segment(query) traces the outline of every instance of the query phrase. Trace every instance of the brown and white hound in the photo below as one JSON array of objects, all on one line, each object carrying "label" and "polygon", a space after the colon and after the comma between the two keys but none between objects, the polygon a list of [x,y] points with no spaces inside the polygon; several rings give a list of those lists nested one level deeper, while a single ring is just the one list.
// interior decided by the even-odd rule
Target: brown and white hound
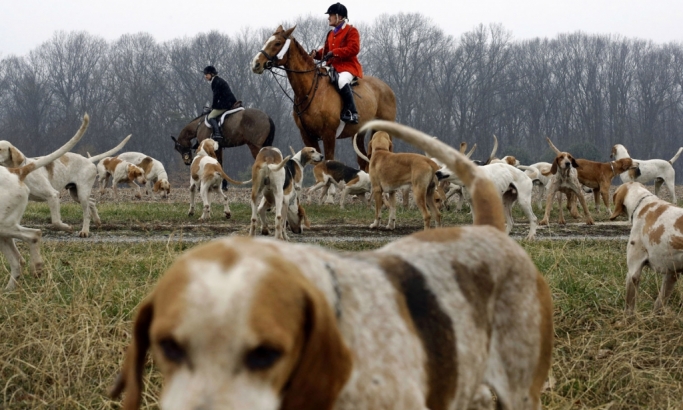
[{"label": "brown and white hound", "polygon": [[385,409],[402,410],[427,409],[435,410],[487,408],[493,405],[489,388],[495,392],[499,409],[541,409],[540,394],[551,364],[553,333],[551,293],[545,281],[524,249],[505,234],[501,195],[482,171],[460,153],[420,132],[393,122],[373,121],[365,126],[390,133],[430,153],[455,170],[472,195],[475,225],[420,231],[371,252],[339,253],[316,246],[290,243],[267,238],[229,237],[198,246],[182,255],[165,273],[149,296],[140,304],[120,375],[110,393],[115,398],[125,390],[123,409],[130,410],[141,406],[147,351],[151,351],[164,379],[159,406],[163,409],[331,410]]},{"label": "brown and white hound", "polygon": [[[553,162],[548,176],[552,175],[550,183],[547,189],[546,205],[544,217],[539,223],[539,225],[548,225],[554,197],[556,192],[560,192],[565,193],[568,197],[573,194],[578,198],[584,211],[585,219],[587,225],[593,225],[594,222],[589,212],[578,177],[577,169],[579,165],[572,155],[567,152],[559,152]],[[559,224],[565,224],[562,205],[560,196],[557,197],[560,199],[559,214]]]},{"label": "brown and white hound", "polygon": [[627,262],[628,270],[626,282],[626,314],[632,314],[635,306],[637,289],[640,282],[640,276],[644,267],[648,266],[656,272],[663,274],[664,278],[659,295],[654,306],[655,311],[660,311],[670,296],[678,277],[683,271],[683,209],[659,198],[638,182],[627,182],[619,187],[614,194],[615,210],[610,217],[611,221],[623,214],[627,216],[632,226],[627,248]]}]

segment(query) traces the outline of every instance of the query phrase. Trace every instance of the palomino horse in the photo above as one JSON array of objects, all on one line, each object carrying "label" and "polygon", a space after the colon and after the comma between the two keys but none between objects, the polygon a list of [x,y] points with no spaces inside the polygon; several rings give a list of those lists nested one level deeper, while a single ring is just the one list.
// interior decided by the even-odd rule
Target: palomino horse
[{"label": "palomino horse", "polygon": [[[272,145],[274,138],[275,126],[271,118],[259,109],[247,108],[227,116],[221,128],[224,139],[219,148],[228,148],[240,146],[246,144],[249,148],[254,159],[262,147]],[[190,165],[193,159],[192,148],[192,139],[196,138],[198,143],[212,135],[212,129],[204,125],[205,113],[194,119],[182,129],[177,139],[171,136],[175,144],[175,149],[181,154],[185,164]],[[218,161],[222,164],[222,149],[216,153]]]},{"label": "palomino horse", "polygon": [[[285,71],[294,93],[293,117],[300,131],[304,144],[320,151],[318,140],[322,138],[325,160],[334,160],[336,134],[339,126],[342,102],[335,85],[331,84],[323,70],[319,67],[298,42],[291,35],[295,27],[285,30],[280,26],[266,42],[262,50],[253,58],[252,71],[259,75],[266,69],[278,68]],[[364,123],[377,118],[394,122],[396,115],[396,101],[394,93],[387,84],[375,77],[367,76],[359,80],[358,85],[353,87],[357,109],[359,114],[359,124],[346,124],[337,138],[348,138],[357,133]],[[359,134],[358,138],[361,149],[364,153],[364,134]],[[358,156],[358,162],[362,170],[367,168],[367,163]]]}]

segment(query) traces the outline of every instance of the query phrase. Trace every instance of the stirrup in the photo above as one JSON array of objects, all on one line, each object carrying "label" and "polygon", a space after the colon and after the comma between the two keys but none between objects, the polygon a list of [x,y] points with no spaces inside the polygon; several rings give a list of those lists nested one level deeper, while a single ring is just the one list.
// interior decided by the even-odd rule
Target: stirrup
[{"label": "stirrup", "polygon": [[345,110],[340,117],[341,121],[342,121],[346,123],[357,124],[359,123],[358,114],[354,113],[349,110]]},{"label": "stirrup", "polygon": [[221,135],[212,135],[211,139],[212,138],[215,141],[219,143],[223,141],[224,139],[225,138]]}]

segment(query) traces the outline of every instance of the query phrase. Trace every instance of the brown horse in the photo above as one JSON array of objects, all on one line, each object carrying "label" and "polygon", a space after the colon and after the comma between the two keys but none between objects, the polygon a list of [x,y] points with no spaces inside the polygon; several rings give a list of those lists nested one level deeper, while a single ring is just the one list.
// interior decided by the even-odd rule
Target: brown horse
[{"label": "brown horse", "polygon": [[[227,148],[240,146],[246,144],[249,148],[255,159],[259,151],[263,146],[271,146],[274,140],[275,126],[271,118],[265,112],[252,108],[247,108],[227,116],[221,128],[224,139],[219,148]],[[197,145],[203,140],[212,136],[212,129],[206,126],[204,122],[206,115],[202,114],[194,119],[182,129],[177,139],[171,136],[175,144],[175,149],[181,154],[185,164],[190,165],[193,159],[192,148],[192,139],[197,139]],[[218,161],[222,164],[222,149],[216,153]]]},{"label": "brown horse", "polygon": [[[318,140],[322,138],[325,160],[334,160],[335,138],[339,126],[342,101],[336,88],[327,78],[325,71],[319,67],[298,42],[291,35],[295,27],[285,30],[280,26],[266,42],[262,50],[253,58],[252,71],[258,75],[267,69],[279,68],[285,71],[294,93],[293,115],[305,145],[320,150]],[[353,87],[359,118],[359,124],[346,124],[338,137],[339,139],[353,137],[364,123],[376,118],[394,121],[396,116],[396,101],[394,93],[387,84],[375,77],[367,76],[358,80],[358,85]],[[358,134],[359,146],[364,153],[364,134]],[[358,156],[358,162],[362,169],[367,169],[367,163]]]}]

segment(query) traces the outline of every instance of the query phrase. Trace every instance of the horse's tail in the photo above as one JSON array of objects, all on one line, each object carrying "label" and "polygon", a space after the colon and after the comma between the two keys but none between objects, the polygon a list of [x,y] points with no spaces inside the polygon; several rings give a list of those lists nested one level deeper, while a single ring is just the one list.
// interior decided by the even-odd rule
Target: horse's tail
[{"label": "horse's tail", "polygon": [[14,168],[18,171],[19,178],[22,182],[29,173],[47,165],[59,158],[73,148],[76,144],[83,136],[89,125],[89,115],[86,113],[83,118],[81,126],[75,135],[64,145],[49,155],[41,157],[34,161],[28,164],[18,168]]},{"label": "horse's tail", "polygon": [[269,119],[270,128],[269,133],[267,137],[262,146],[272,146],[273,140],[274,142],[275,130],[275,125],[272,119],[273,118],[268,117]]},{"label": "horse's tail", "polygon": [[[353,141],[353,146],[354,150],[358,156],[359,157],[369,163],[370,159],[362,153],[357,145],[357,134],[354,134]],[[362,128],[370,130],[370,128],[364,127]]]},{"label": "horse's tail", "polygon": [[130,134],[115,147],[101,154],[97,155],[93,157],[88,157],[89,161],[93,163],[97,162],[102,159],[108,157],[109,157],[116,153],[123,148],[132,136],[132,134]]},{"label": "horse's tail", "polygon": [[501,196],[491,180],[486,176],[485,171],[478,167],[463,154],[449,146],[419,131],[398,123],[380,120],[374,120],[367,123],[362,127],[361,131],[369,129],[384,131],[407,142],[443,162],[449,169],[453,170],[471,194],[474,218],[474,225],[488,225],[504,232],[505,228],[504,210]]}]

